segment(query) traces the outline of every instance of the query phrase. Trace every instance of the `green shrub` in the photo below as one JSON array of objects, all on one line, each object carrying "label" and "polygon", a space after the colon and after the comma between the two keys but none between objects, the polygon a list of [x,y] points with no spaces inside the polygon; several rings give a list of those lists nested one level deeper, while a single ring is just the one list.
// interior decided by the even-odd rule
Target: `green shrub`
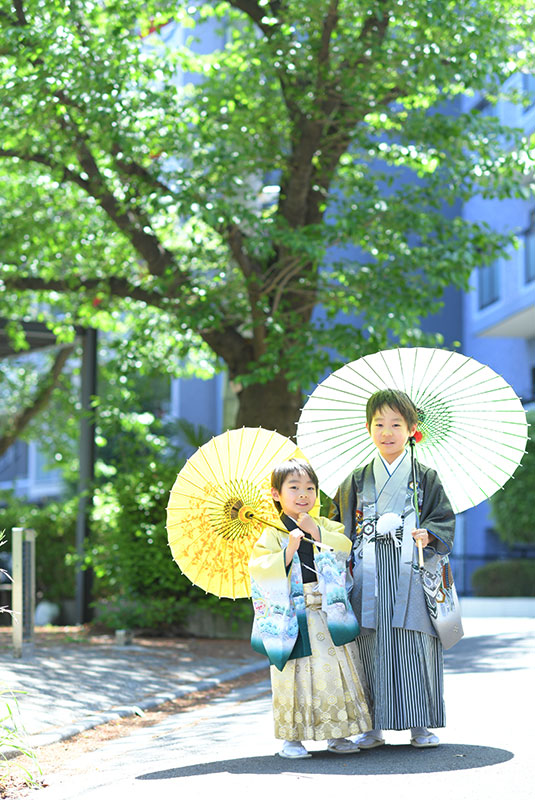
[{"label": "green shrub", "polygon": [[491,499],[491,508],[496,530],[501,540],[513,546],[519,543],[535,543],[535,504],[533,500],[533,488],[535,484],[535,411],[529,411],[526,416],[530,426],[525,455],[513,478],[506,483],[504,489],[496,493]]},{"label": "green shrub", "polygon": [[149,629],[154,633],[164,633],[169,630],[180,631],[191,602],[186,599],[178,599],[174,597],[144,597],[132,598],[125,596],[120,596],[111,600],[95,602],[95,621],[109,630],[124,629],[134,630]]},{"label": "green shrub", "polygon": [[535,597],[535,560],[518,560],[492,562],[475,570],[472,576],[472,584],[476,595],[483,597]]},{"label": "green shrub", "polygon": [[[0,682],[0,795],[4,796],[3,789],[7,787],[18,773],[22,773],[23,782],[28,786],[37,788],[39,783],[38,775],[42,772],[35,753],[27,743],[27,736],[21,726],[16,694],[7,684]],[[25,755],[31,764],[27,768],[19,762],[12,761],[5,756],[4,750],[13,751],[19,755]],[[4,547],[6,540],[3,531],[0,531],[0,547]],[[0,607],[0,614],[4,613],[8,614],[10,610]]]},{"label": "green shrub", "polygon": [[150,629],[151,634],[183,633],[188,615],[193,608],[203,608],[230,620],[238,630],[238,621],[252,622],[252,606],[249,600],[235,600],[221,599],[203,594],[193,601],[191,597],[145,597],[131,598],[123,596],[106,601],[96,601],[95,606],[95,622],[108,630],[126,629],[133,630]]},{"label": "green shrub", "polygon": [[73,562],[73,554],[75,550],[75,540],[77,505],[77,498],[57,502],[53,502],[41,507],[15,496],[11,491],[0,492],[0,530],[5,530],[6,538],[6,550],[11,550],[11,531],[13,527],[32,528],[36,531],[36,588],[38,595],[52,602],[59,603],[68,598],[74,597],[75,589],[75,568]]},{"label": "green shrub", "polygon": [[167,542],[166,523],[166,509],[170,490],[177,475],[177,468],[166,464],[150,461],[126,473],[118,473],[111,481],[95,491],[92,531],[92,545],[88,560],[95,573],[95,593],[104,598],[125,596],[130,597],[158,597],[181,596],[187,593],[191,584],[180,572],[173,560]]},{"label": "green shrub", "polygon": [[230,619],[250,619],[251,602],[247,600],[220,599],[195,586],[183,575],[173,559],[168,545],[166,527],[166,509],[170,492],[180,466],[149,460],[136,470],[116,475],[113,479],[96,491],[93,518],[92,548],[87,561],[95,573],[94,594],[97,599],[95,606],[99,623],[111,628],[131,628],[175,629],[184,622],[192,606],[205,608]]}]

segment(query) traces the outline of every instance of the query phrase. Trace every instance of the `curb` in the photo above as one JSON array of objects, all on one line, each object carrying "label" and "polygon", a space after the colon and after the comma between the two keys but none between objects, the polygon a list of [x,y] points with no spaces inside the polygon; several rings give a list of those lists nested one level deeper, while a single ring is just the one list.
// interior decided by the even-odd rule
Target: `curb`
[{"label": "curb", "polygon": [[502,618],[503,617],[510,617],[535,618],[535,597],[460,597],[460,606],[463,617],[475,617],[479,618],[490,617]]},{"label": "curb", "polygon": [[[143,712],[159,706],[166,702],[180,698],[194,692],[203,691],[251,673],[268,668],[270,663],[266,660],[259,662],[245,665],[222,674],[214,678],[208,678],[188,687],[176,691],[165,692],[145,698],[137,704],[118,706],[104,712],[84,717],[74,724],[62,727],[49,732],[36,734],[27,737],[25,743],[31,749],[45,746],[67,740],[83,732],[109,722],[136,715],[142,716]],[[0,757],[9,758],[20,755],[20,751],[13,748],[8,748],[0,751]]]}]

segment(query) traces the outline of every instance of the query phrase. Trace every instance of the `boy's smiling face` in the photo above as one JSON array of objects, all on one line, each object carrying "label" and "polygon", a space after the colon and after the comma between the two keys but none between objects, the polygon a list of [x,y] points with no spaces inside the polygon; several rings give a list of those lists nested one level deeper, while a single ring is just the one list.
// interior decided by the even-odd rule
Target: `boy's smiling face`
[{"label": "boy's smiling face", "polygon": [[292,471],[285,479],[281,487],[280,492],[273,488],[271,490],[273,499],[279,502],[283,511],[286,515],[296,519],[300,513],[309,513],[315,505],[317,493],[316,488],[314,483],[307,473],[298,471]]},{"label": "boy's smiling face", "polygon": [[389,463],[395,461],[398,456],[402,454],[410,436],[414,435],[417,426],[415,424],[410,430],[405,419],[399,411],[388,406],[384,406],[376,411],[371,422],[371,426],[367,426],[371,437],[383,458]]}]

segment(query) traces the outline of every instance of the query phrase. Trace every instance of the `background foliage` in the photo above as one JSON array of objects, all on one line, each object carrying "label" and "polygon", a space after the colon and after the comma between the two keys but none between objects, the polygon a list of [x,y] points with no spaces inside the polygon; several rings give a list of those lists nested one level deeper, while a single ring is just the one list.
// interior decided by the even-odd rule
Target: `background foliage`
[{"label": "background foliage", "polygon": [[535,505],[533,501],[533,487],[535,487],[535,410],[527,411],[527,419],[530,426],[526,449],[520,468],[516,471],[514,478],[508,481],[502,491],[495,494],[490,500],[492,515],[497,533],[502,540],[512,546],[520,544],[535,544]]},{"label": "background foliage", "polygon": [[472,576],[472,582],[476,596],[489,597],[535,597],[535,560],[513,560],[492,562],[475,570]]},{"label": "background foliage", "polygon": [[[168,421],[162,411],[161,402],[169,393],[167,382],[138,375],[116,398],[117,405],[110,403],[98,426],[98,452],[91,531],[83,566],[93,574],[92,590],[97,623],[112,629],[121,628],[149,629],[155,632],[182,631],[192,605],[206,609],[236,622],[251,617],[250,601],[220,600],[192,585],[173,561],[167,542],[166,509],[170,490],[185,459],[184,446],[191,452],[209,439],[210,432],[182,421]],[[5,529],[7,536],[6,550],[10,549],[11,527],[27,527],[36,529],[36,578],[38,597],[59,603],[75,596],[75,571],[79,563],[76,553],[75,536],[77,500],[75,476],[65,458],[64,466],[70,498],[38,506],[7,492],[0,494],[0,529]]]},{"label": "background foliage", "polygon": [[[165,484],[180,465],[179,434],[166,423],[166,409],[149,390],[173,375],[209,375],[224,367],[240,402],[236,425],[261,425],[293,436],[304,389],[340,363],[391,345],[441,343],[440,337],[421,333],[421,318],[439,308],[446,287],[465,288],[472,269],[492,263],[514,238],[461,218],[458,208],[475,194],[499,199],[529,193],[533,148],[521,131],[502,127],[494,115],[462,107],[460,97],[471,96],[491,104],[504,97],[503,84],[517,72],[534,72],[534,8],[523,0],[287,0],[235,0],[191,3],[184,0],[67,0],[18,0],[0,11],[0,291],[11,340],[22,349],[26,346],[19,321],[28,317],[48,324],[60,345],[75,344],[75,326],[96,327],[101,333],[97,442],[100,454],[96,482],[95,533],[86,557],[111,615],[114,606],[139,621],[159,607],[169,620],[180,619],[183,598],[193,597],[169,559],[162,531]],[[39,581],[52,600],[60,583],[71,592],[73,563],[73,505],[77,474],[78,352],[66,359],[48,410],[32,417],[24,435],[38,437],[67,479],[67,505],[31,510],[9,498],[6,523],[30,524],[41,531]],[[34,359],[26,357],[2,369],[0,438],[9,436],[21,409],[32,407],[39,390]],[[185,34],[168,49],[167,36],[176,23]]]},{"label": "background foliage", "polygon": [[[437,309],[445,287],[465,287],[472,268],[491,263],[511,241],[507,236],[461,218],[458,206],[475,193],[498,199],[528,190],[518,178],[529,171],[530,142],[518,131],[502,128],[493,115],[463,110],[458,97],[475,94],[492,103],[511,74],[533,70],[533,7],[520,0],[380,0],[372,3],[365,0],[237,0],[192,3],[179,0],[92,1],[21,0],[0,16],[2,43],[0,51],[0,214],[0,271],[5,315],[13,320],[12,335],[21,337],[15,321],[36,311],[65,341],[73,338],[73,324],[93,325],[124,341],[124,354],[141,363],[156,357],[166,370],[177,373],[191,351],[212,370],[226,366],[240,401],[237,424],[264,425],[292,436],[303,389],[328,369],[391,343],[424,343],[419,318]],[[169,48],[165,44],[175,23],[185,34]]]},{"label": "background foliage", "polygon": [[[71,565],[75,547],[75,533],[77,502],[75,498],[50,503],[40,507],[15,496],[12,492],[0,492],[0,529],[5,531],[6,540],[5,551],[11,551],[11,531],[12,527],[34,528],[37,534],[36,543],[36,587],[39,600],[43,597],[52,602],[59,603],[68,598],[74,597],[74,570]],[[1,622],[7,625],[8,619]]]}]

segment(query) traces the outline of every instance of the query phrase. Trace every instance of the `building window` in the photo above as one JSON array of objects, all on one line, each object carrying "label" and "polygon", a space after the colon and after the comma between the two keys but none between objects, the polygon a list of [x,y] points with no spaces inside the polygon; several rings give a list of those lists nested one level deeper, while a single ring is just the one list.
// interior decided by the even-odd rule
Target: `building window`
[{"label": "building window", "polygon": [[532,210],[530,214],[530,221],[528,229],[525,232],[525,282],[528,283],[535,280],[535,210]]},{"label": "building window", "polygon": [[488,266],[480,268],[478,272],[478,292],[479,308],[482,309],[499,300],[499,267],[498,262],[495,262]]},{"label": "building window", "polygon": [[522,75],[522,90],[524,95],[526,99],[526,104],[524,107],[524,112],[532,108],[535,104],[535,75],[524,73]]}]

